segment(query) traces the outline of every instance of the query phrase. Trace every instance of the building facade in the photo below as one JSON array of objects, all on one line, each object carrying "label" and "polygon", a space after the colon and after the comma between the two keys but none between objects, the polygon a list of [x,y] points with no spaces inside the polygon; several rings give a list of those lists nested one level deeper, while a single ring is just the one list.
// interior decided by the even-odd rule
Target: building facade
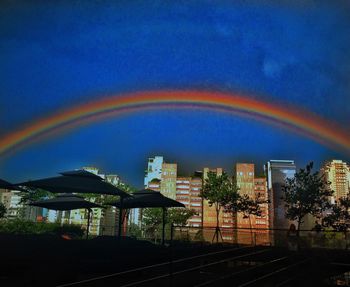
[{"label": "building facade", "polygon": [[175,163],[165,163],[163,162],[162,166],[161,181],[161,185],[160,192],[165,196],[169,198],[174,199],[176,198],[176,188],[177,168],[177,164]]},{"label": "building facade", "polygon": [[283,193],[282,186],[284,185],[287,178],[293,178],[297,169],[293,160],[271,160],[266,163],[264,167],[265,173],[267,180],[268,195],[269,205],[269,227],[273,229],[288,229],[291,223],[292,222],[285,218],[285,204],[283,198]]},{"label": "building facade", "polygon": [[[237,213],[237,243],[247,243],[251,242],[260,244],[264,243],[268,243],[269,238],[269,234],[268,230],[269,226],[268,215],[268,204],[267,183],[265,177],[255,177],[255,165],[250,163],[237,163],[235,167],[235,177],[240,196],[246,195],[253,200],[260,202],[259,207],[262,215],[250,215],[246,217],[241,213]],[[251,238],[253,234],[254,238]]]},{"label": "building facade", "polygon": [[333,197],[333,201],[338,200],[339,198],[348,196],[350,191],[350,167],[347,163],[340,160],[332,160],[325,163],[321,169],[321,172],[325,175],[325,179],[330,183],[330,187],[334,192]]},{"label": "building facade", "polygon": [[188,220],[188,226],[193,227],[202,227],[202,197],[201,199],[200,194],[202,187],[202,179],[197,177],[191,178],[193,177],[178,177],[176,181],[176,200],[184,204],[186,208],[193,210],[197,213]]}]

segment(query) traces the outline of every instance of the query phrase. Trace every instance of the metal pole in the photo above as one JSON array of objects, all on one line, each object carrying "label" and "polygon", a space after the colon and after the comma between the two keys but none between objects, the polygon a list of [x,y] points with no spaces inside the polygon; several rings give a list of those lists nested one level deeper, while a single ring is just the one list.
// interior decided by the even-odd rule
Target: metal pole
[{"label": "metal pole", "polygon": [[86,235],[86,239],[88,239],[89,232],[90,222],[90,217],[91,209],[90,208],[86,209],[88,210],[88,214],[87,227]]},{"label": "metal pole", "polygon": [[123,210],[123,197],[120,197],[120,201],[119,216],[118,231],[118,236],[119,240],[121,238],[122,228],[123,214],[122,216]]}]

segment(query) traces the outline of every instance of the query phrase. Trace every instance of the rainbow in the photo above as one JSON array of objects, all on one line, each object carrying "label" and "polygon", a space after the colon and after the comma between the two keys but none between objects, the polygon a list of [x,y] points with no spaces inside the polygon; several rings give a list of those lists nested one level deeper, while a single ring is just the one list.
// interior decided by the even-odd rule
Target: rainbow
[{"label": "rainbow", "polygon": [[350,145],[350,134],[334,124],[308,111],[304,111],[295,107],[284,107],[274,104],[253,99],[243,95],[226,93],[214,91],[182,90],[162,90],[158,91],[145,91],[107,97],[66,109],[28,124],[24,127],[1,137],[0,142],[0,156],[40,139],[45,138],[60,129],[65,130],[110,116],[114,116],[151,109],[203,109],[242,115],[266,121],[270,123],[284,126],[329,147],[349,153]]}]

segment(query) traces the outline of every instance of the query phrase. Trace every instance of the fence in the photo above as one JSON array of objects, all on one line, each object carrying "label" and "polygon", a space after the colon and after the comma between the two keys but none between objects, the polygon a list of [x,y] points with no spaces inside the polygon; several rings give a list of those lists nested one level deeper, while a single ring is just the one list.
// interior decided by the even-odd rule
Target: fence
[{"label": "fence", "polygon": [[[340,232],[332,230],[322,230],[318,231],[312,230],[300,230],[298,237],[296,233],[292,234],[286,229],[237,228],[227,228],[223,227],[218,230],[214,227],[200,227],[174,226],[166,225],[165,238],[165,242],[176,241],[201,242],[204,243],[222,243],[242,245],[267,246],[285,247],[291,249],[301,248],[306,249],[313,248],[346,249],[350,248],[350,237],[347,232]],[[161,242],[162,231],[161,228],[149,229],[146,230],[133,226],[123,229],[123,236],[133,237],[138,239],[147,240],[157,243]],[[110,235],[110,232],[106,233],[107,230],[117,230],[112,227],[103,227],[105,234],[100,235]]]}]

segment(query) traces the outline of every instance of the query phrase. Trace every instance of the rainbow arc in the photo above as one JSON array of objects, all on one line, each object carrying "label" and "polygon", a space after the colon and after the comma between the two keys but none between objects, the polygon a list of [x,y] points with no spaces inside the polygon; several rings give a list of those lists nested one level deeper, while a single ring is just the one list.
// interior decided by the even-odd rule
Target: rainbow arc
[{"label": "rainbow arc", "polygon": [[34,140],[42,139],[51,135],[53,131],[69,129],[92,121],[96,121],[112,115],[113,116],[123,115],[150,109],[185,109],[194,108],[210,110],[238,115],[237,114],[263,120],[273,124],[281,125],[290,130],[295,131],[322,144],[326,145],[332,148],[350,153],[350,134],[337,125],[326,120],[312,113],[291,106],[285,107],[270,103],[256,100],[243,95],[209,91],[185,90],[178,91],[174,90],[165,90],[161,91],[146,91],[108,97],[91,102],[72,107],[47,117],[38,120],[29,124],[22,128],[3,136],[0,140],[0,154],[5,154],[10,151],[21,147],[22,148]]}]

